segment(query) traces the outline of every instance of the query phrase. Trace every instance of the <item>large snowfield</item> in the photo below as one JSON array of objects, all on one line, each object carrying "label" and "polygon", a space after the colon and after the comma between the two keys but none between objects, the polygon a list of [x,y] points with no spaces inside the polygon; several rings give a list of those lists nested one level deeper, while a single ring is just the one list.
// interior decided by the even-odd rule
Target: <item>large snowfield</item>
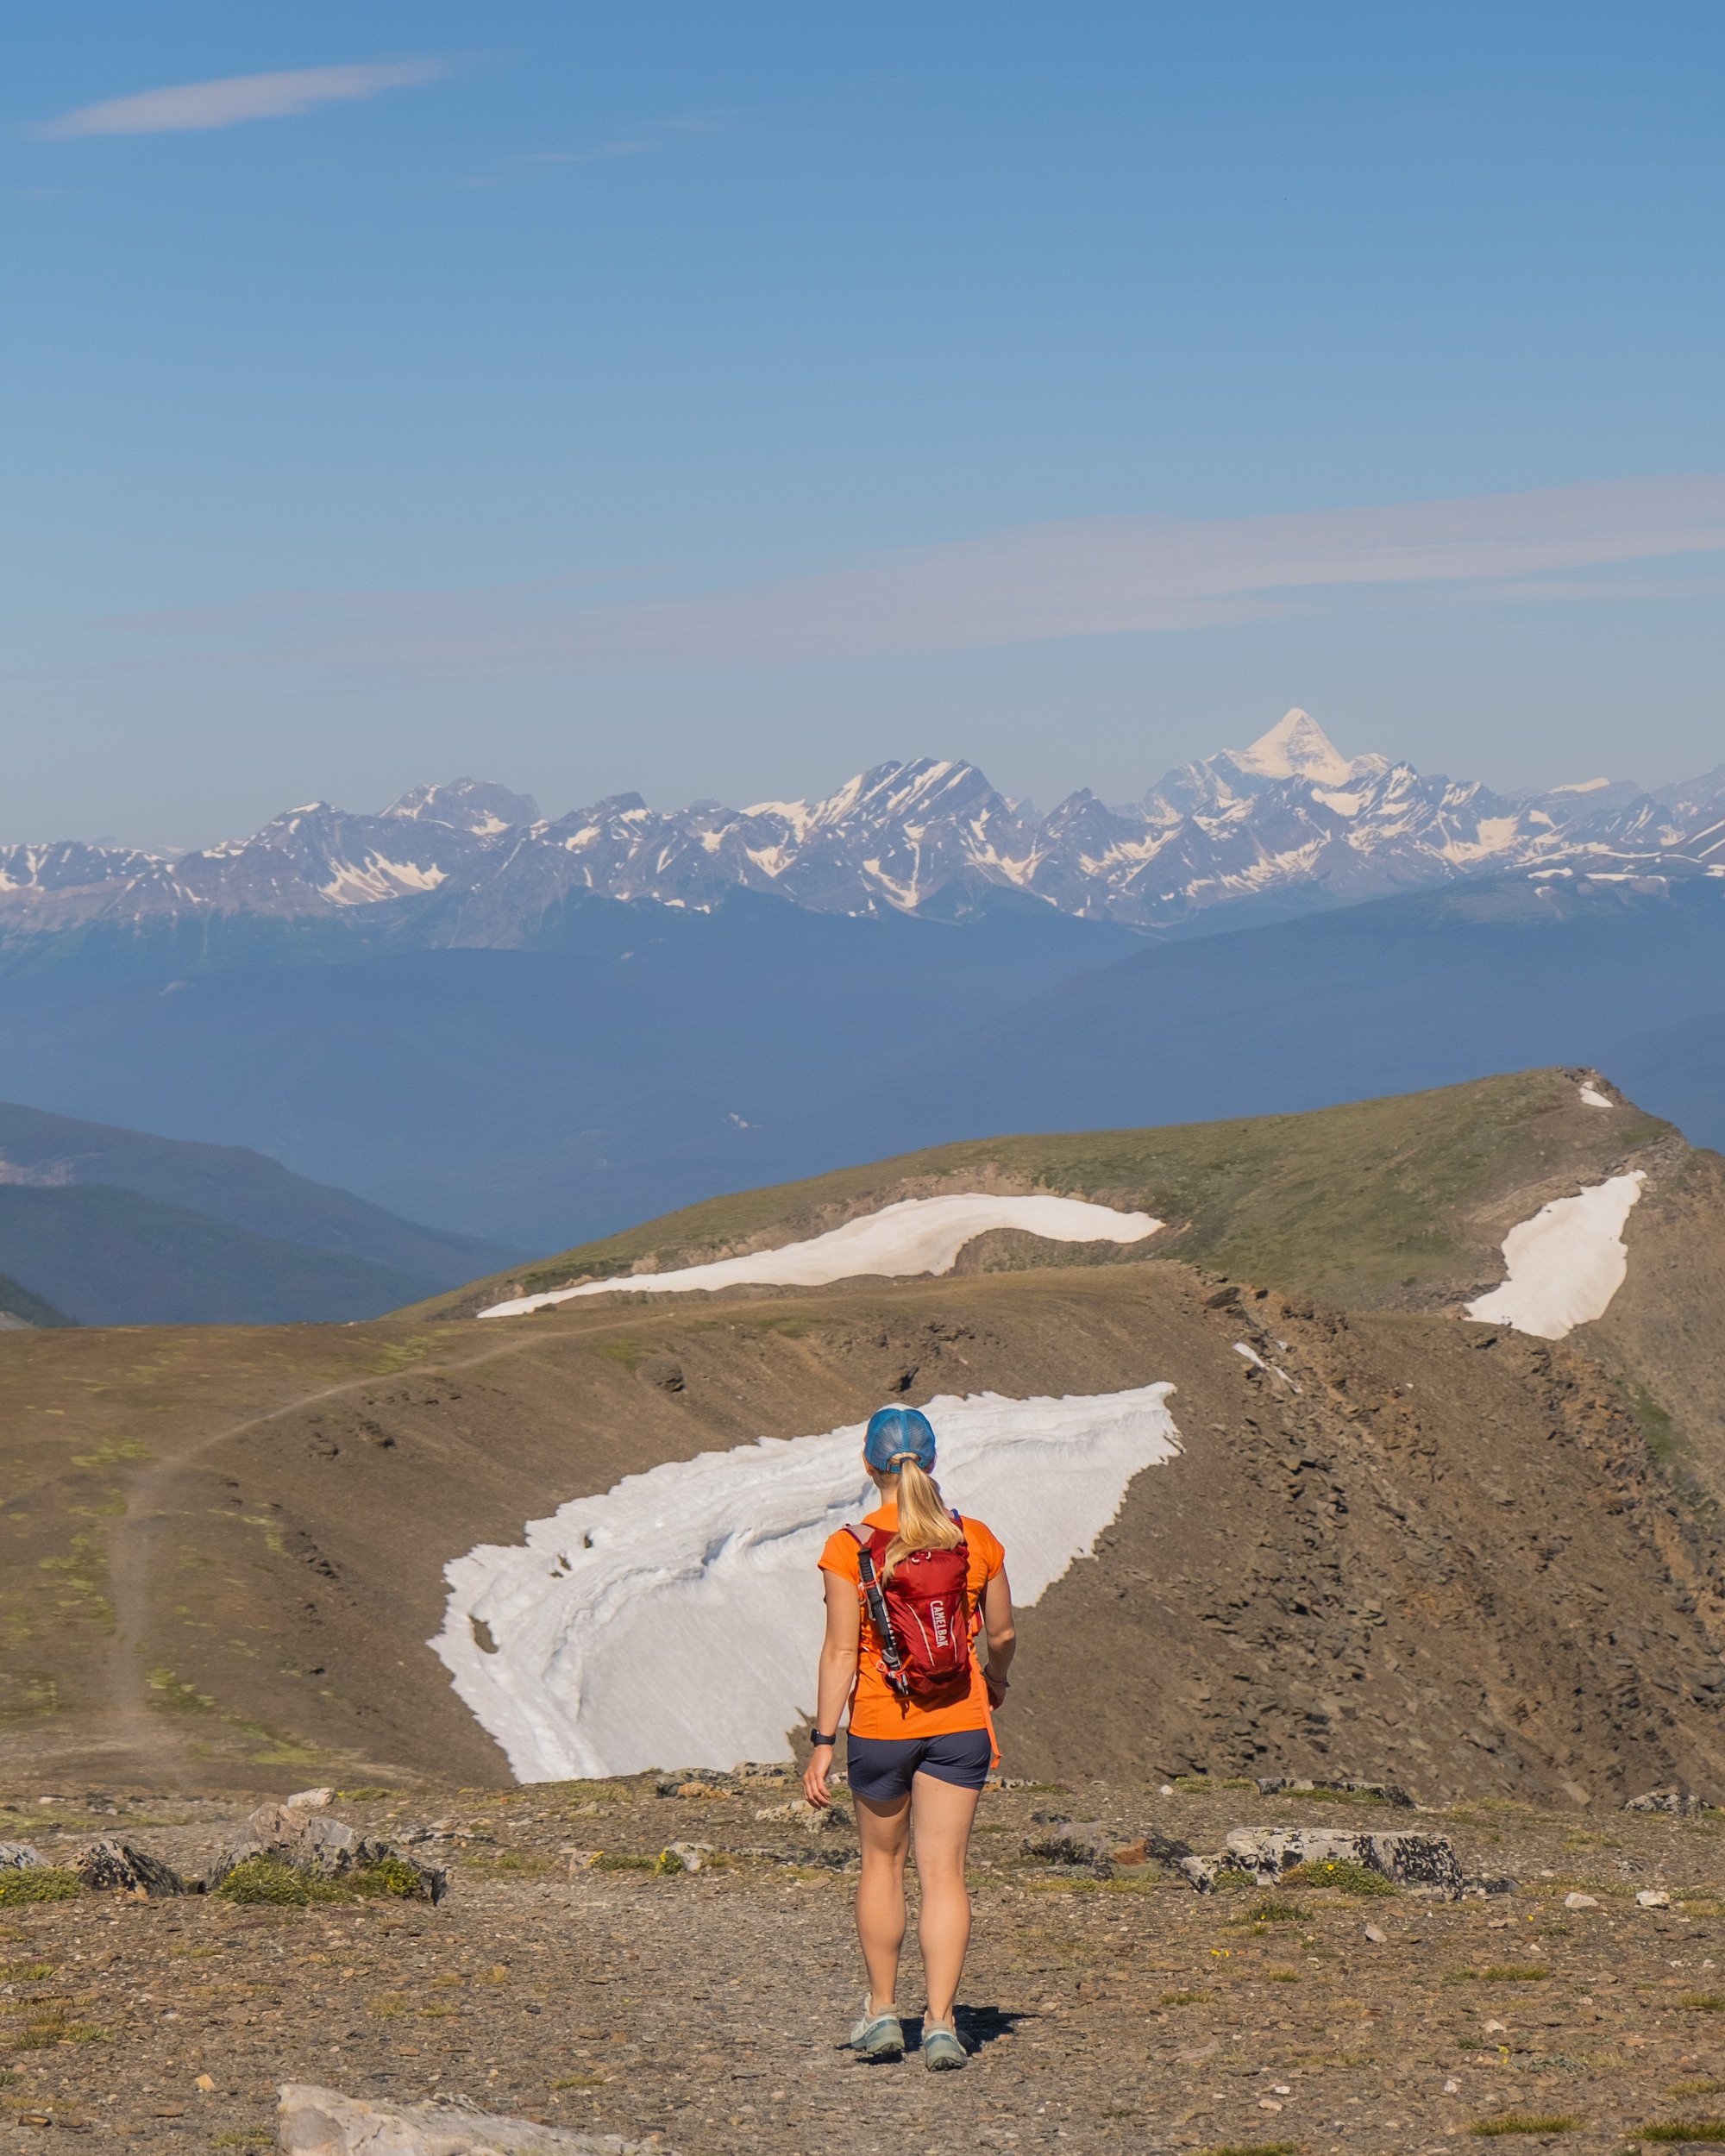
[{"label": "large snowfield", "polygon": [[813,1238],[775,1250],[661,1273],[621,1276],[499,1302],[479,1313],[483,1319],[523,1314],[580,1297],[617,1292],[675,1293],[742,1284],[820,1285],[862,1275],[900,1276],[943,1274],[950,1270],[966,1243],[991,1230],[1016,1228],[1055,1242],[1139,1242],[1164,1225],[1146,1213],[1126,1213],[1089,1201],[1049,1196],[1002,1196],[963,1194],[899,1201]]},{"label": "large snowfield", "polygon": [[1505,1324],[1516,1330],[1548,1339],[1560,1339],[1577,1326],[1600,1319],[1627,1276],[1628,1251],[1621,1237],[1629,1212],[1640,1197],[1646,1175],[1638,1169],[1544,1206],[1532,1219],[1512,1228],[1502,1244],[1509,1275],[1501,1286],[1465,1306],[1466,1315],[1477,1320]]},{"label": "large snowfield", "polygon": [[[741,1759],[788,1759],[788,1733],[812,1709],[824,1605],[817,1559],[828,1535],[870,1510],[875,1500],[860,1464],[863,1424],[819,1435],[771,1440],[662,1465],[526,1525],[524,1546],[481,1545],[444,1567],[450,1589],[444,1626],[430,1644],[452,1673],[455,1691],[502,1748],[520,1782],[598,1777],[658,1767],[729,1767]],[[991,1394],[928,1402],[939,1446],[938,1472],[947,1502],[988,1524],[1003,1541],[1015,1604],[1031,1605],[1096,1543],[1138,1472],[1176,1457],[1182,1445],[1165,1400],[1173,1387],[1160,1383],[1108,1395],[1018,1401]]]}]

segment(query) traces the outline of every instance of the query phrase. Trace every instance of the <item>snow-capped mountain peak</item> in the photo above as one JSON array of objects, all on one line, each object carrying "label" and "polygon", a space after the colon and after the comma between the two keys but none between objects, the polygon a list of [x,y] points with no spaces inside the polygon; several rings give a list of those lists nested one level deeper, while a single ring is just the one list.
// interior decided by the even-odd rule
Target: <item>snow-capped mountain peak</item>
[{"label": "snow-capped mountain peak", "polygon": [[1298,777],[1329,786],[1344,786],[1357,774],[1356,764],[1340,755],[1317,722],[1305,711],[1295,706],[1246,749],[1223,752],[1240,772],[1274,780]]},{"label": "snow-capped mountain peak", "polygon": [[411,789],[380,812],[383,818],[441,824],[481,837],[492,837],[511,829],[535,824],[540,820],[539,807],[532,797],[518,794],[491,782],[461,777],[444,785],[424,785]]},{"label": "snow-capped mountain peak", "polygon": [[1226,750],[1178,768],[1166,774],[1144,798],[1143,809],[1157,824],[1174,824],[1189,816],[1222,817],[1267,792],[1292,784],[1309,787],[1347,788],[1361,780],[1380,779],[1392,768],[1388,760],[1372,753],[1350,760],[1342,755],[1311,715],[1296,706],[1245,750]]}]

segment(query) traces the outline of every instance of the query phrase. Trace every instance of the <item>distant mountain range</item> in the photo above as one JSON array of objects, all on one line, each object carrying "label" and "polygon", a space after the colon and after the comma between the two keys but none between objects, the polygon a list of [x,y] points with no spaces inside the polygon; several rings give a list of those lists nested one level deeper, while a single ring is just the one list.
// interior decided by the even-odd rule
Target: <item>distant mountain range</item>
[{"label": "distant mountain range", "polygon": [[1295,710],[1245,750],[1223,752],[1170,771],[1137,803],[1110,806],[1082,790],[1044,815],[1000,794],[972,764],[919,759],[865,771],[825,800],[655,812],[630,793],[547,821],[530,798],[472,779],[416,788],[378,815],[353,815],[319,802],[287,812],[248,839],[172,856],[70,842],[0,848],[0,938],[13,948],[73,928],[230,929],[236,921],[323,929],[320,947],[522,949],[556,939],[570,899],[589,895],[708,910],[740,887],[822,913],[962,919],[1000,892],[1019,893],[1076,918],[1107,921],[1157,938],[1245,925],[1519,868],[1602,876],[1725,874],[1725,768],[1647,794],[1632,781],[1600,780],[1511,797],[1373,755],[1345,759],[1307,713]]},{"label": "distant mountain range", "polygon": [[[1605,780],[1512,800],[1366,757],[1346,761],[1297,712],[1248,749],[1183,767],[1128,812],[1077,797],[1047,817],[1001,799],[969,766],[916,764],[866,774],[826,803],[658,816],[628,802],[546,824],[526,799],[473,781],[418,790],[380,818],[303,810],[246,843],[168,861],[91,849],[15,849],[0,857],[0,1096],[85,1120],[78,1129],[0,1109],[0,1270],[77,1318],[361,1315],[707,1197],[960,1138],[1270,1114],[1546,1064],[1597,1066],[1703,1145],[1725,1139],[1725,772],[1655,794]],[[150,1231],[171,1257],[153,1271],[141,1205],[179,1210]]]}]

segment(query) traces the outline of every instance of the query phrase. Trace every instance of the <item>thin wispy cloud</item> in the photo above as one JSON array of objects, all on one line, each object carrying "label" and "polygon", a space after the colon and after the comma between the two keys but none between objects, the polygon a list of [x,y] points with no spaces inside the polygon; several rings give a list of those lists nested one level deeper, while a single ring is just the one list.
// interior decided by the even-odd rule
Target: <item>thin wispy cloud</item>
[{"label": "thin wispy cloud", "polygon": [[449,74],[456,63],[448,59],[420,58],[392,61],[346,64],[221,78],[150,90],[82,107],[30,130],[38,139],[60,140],[219,129],[252,121],[302,116],[328,103],[365,100],[389,90],[423,85]]},{"label": "thin wispy cloud", "polygon": [[582,164],[649,154],[693,139],[711,135],[719,131],[724,122],[717,116],[687,116],[654,122],[637,135],[580,148],[520,153],[512,162],[532,165]]},{"label": "thin wispy cloud", "polygon": [[1594,570],[1725,551],[1725,474],[1625,481],[1455,500],[1201,522],[1120,517],[1032,525],[866,566],[725,589],[601,605],[572,585],[473,592],[273,595],[253,605],[130,619],[112,628],[172,636],[273,662],[488,672],[552,673],[806,663],[1205,626],[1285,615],[1346,596],[1429,591],[1487,601],[1647,596],[1649,582],[1587,577]]},{"label": "thin wispy cloud", "polygon": [[[580,147],[516,153],[507,160],[506,178],[512,181],[523,180],[536,170],[598,164],[649,156],[666,151],[680,144],[718,133],[725,123],[719,116],[679,116],[654,122],[637,135]],[[493,187],[505,184],[505,176],[495,172],[474,177],[462,184],[474,187]]]}]

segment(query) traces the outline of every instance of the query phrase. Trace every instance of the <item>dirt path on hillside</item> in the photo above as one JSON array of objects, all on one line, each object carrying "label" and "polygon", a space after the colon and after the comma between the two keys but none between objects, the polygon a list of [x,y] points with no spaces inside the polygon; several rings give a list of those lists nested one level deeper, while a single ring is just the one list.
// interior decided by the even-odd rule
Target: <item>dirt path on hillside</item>
[{"label": "dirt path on hillside", "polygon": [[[114,1618],[100,1690],[106,1702],[112,1750],[126,1758],[129,1772],[146,1783],[182,1785],[191,1767],[180,1733],[150,1702],[145,1654],[150,1617],[148,1531],[168,1484],[202,1454],[273,1421],[364,1390],[380,1382],[375,1371],[317,1387],[198,1437],[171,1455],[142,1466],[129,1487],[124,1514],[115,1521],[108,1538],[108,1583]],[[456,1372],[524,1351],[534,1344],[533,1336],[524,1334],[450,1361],[426,1361],[413,1367],[419,1371]]]}]

